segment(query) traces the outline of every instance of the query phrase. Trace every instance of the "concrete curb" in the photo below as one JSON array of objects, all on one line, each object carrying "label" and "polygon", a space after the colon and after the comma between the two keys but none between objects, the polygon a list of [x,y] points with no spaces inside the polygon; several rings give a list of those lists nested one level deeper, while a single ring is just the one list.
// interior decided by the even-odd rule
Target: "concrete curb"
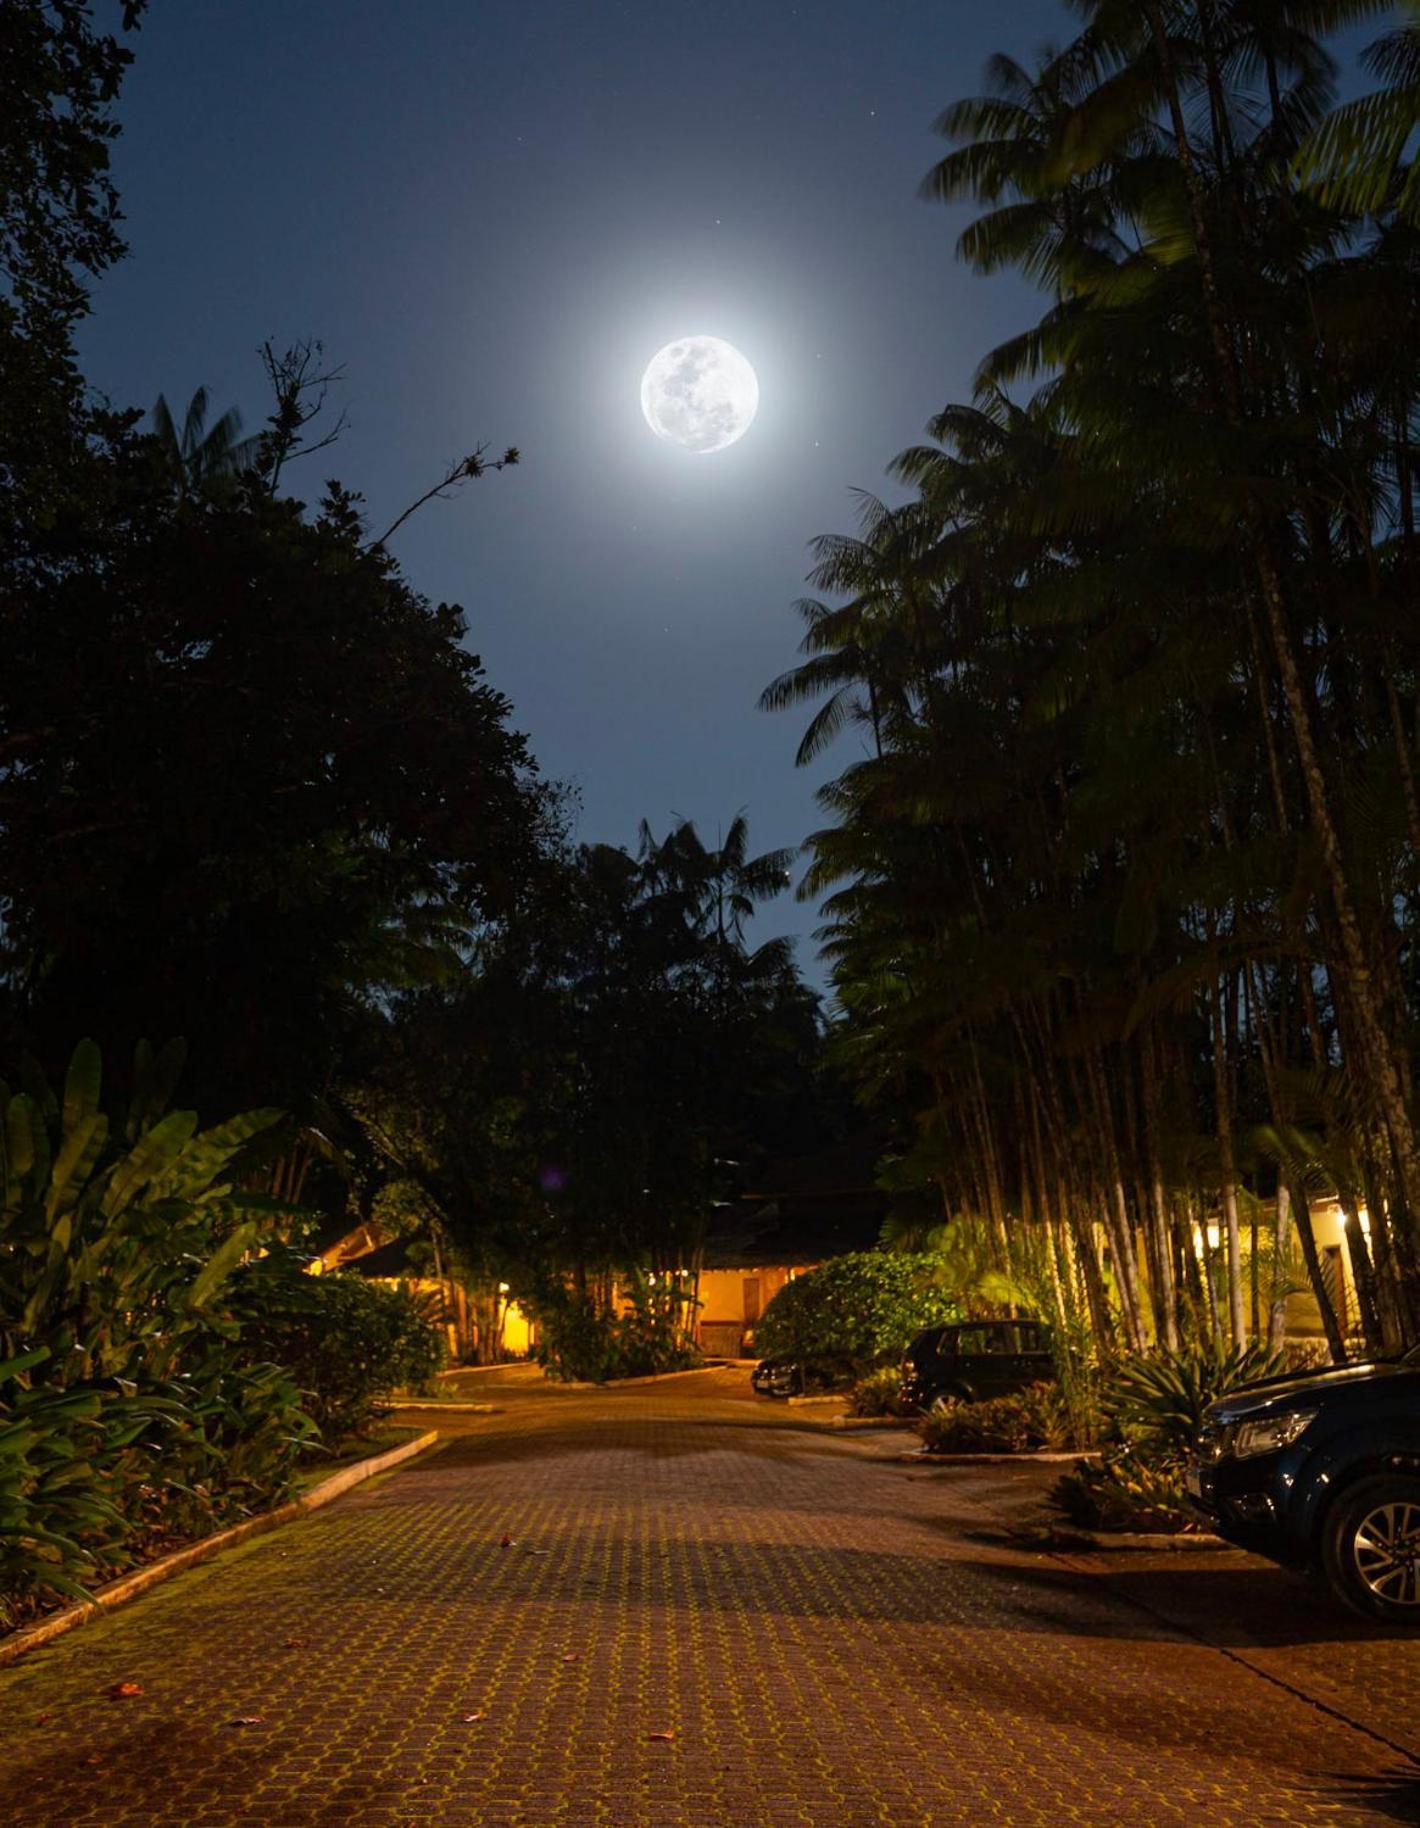
[{"label": "concrete curb", "polygon": [[828,1418],[826,1425],[834,1428],[858,1430],[887,1429],[895,1429],[906,1432],[912,1432],[914,1425],[910,1419],[887,1417],[871,1417],[840,1416]]},{"label": "concrete curb", "polygon": [[359,1461],[335,1473],[295,1499],[164,1556],[100,1588],[91,1601],[72,1606],[0,1640],[0,1669],[10,1665],[23,1655],[124,1604],[189,1567],[328,1504],[357,1485],[427,1450],[440,1440],[435,1429],[387,1451]]},{"label": "concrete curb", "polygon": [[1061,1529],[1050,1544],[1052,1552],[1068,1556],[1073,1552],[1092,1554],[1097,1551],[1148,1552],[1215,1551],[1236,1547],[1217,1535],[1209,1533],[1113,1532],[1082,1529]]},{"label": "concrete curb", "polygon": [[922,1467],[1041,1465],[1072,1465],[1084,1461],[1095,1461],[1102,1457],[1097,1451],[1075,1451],[1071,1452],[1037,1451],[1017,1453],[937,1453],[919,1450],[888,1456],[895,1462]]},{"label": "concrete curb", "polygon": [[548,1378],[546,1382],[561,1390],[588,1391],[598,1391],[656,1384],[677,1379],[701,1376],[724,1369],[724,1363],[713,1363],[671,1372],[596,1382],[580,1380],[566,1382]]},{"label": "concrete curb", "polygon": [[453,1399],[436,1399],[409,1399],[392,1401],[391,1408],[394,1413],[413,1411],[431,1411],[445,1413],[468,1413],[490,1415],[504,1413],[500,1407],[491,1403]]}]

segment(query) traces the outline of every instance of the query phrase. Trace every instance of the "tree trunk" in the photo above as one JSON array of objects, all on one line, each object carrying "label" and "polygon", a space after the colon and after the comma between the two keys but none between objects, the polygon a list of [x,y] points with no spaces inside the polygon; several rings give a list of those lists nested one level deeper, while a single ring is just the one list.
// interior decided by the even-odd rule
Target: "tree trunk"
[{"label": "tree trunk", "polygon": [[1240,1226],[1237,1199],[1237,1175],[1234,1145],[1232,1091],[1229,1052],[1222,1011],[1222,1002],[1217,979],[1210,980],[1210,1003],[1212,1015],[1213,1055],[1222,1204],[1225,1231],[1229,1326],[1233,1343],[1238,1349],[1246,1344],[1247,1332],[1242,1279]]},{"label": "tree trunk", "polygon": [[1308,1274],[1333,1360],[1337,1365],[1346,1365],[1347,1357],[1344,1336],[1325,1277],[1316,1244],[1307,1194],[1301,1180],[1294,1180],[1291,1186],[1292,1202],[1296,1220],[1297,1232]]},{"label": "tree trunk", "polygon": [[1271,1354],[1279,1353],[1285,1344],[1287,1309],[1285,1267],[1289,1259],[1293,1228],[1290,1192],[1284,1179],[1279,1177],[1273,1239],[1273,1280],[1267,1335],[1268,1349]]}]

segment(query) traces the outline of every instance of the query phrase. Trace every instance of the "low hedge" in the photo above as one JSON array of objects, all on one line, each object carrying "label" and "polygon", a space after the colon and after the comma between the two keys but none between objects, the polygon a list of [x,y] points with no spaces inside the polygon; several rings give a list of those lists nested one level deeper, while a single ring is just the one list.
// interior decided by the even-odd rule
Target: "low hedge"
[{"label": "low hedge", "polygon": [[918,1428],[927,1451],[946,1453],[1014,1453],[1067,1448],[1071,1445],[1069,1417],[1057,1386],[1040,1382],[1016,1394],[975,1402],[951,1398],[939,1400],[922,1419]]}]

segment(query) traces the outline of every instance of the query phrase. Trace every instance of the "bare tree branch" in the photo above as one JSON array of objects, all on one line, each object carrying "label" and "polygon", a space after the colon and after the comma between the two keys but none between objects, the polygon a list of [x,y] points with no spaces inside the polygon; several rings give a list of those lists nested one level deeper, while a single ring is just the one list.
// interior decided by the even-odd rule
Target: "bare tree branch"
[{"label": "bare tree branch", "polygon": [[517,465],[520,460],[518,447],[509,447],[498,460],[489,460],[484,456],[488,445],[481,445],[470,455],[451,464],[443,477],[405,509],[379,538],[370,542],[366,550],[382,549],[392,536],[421,506],[434,499],[448,499],[466,482],[477,479],[488,471],[495,471]]},{"label": "bare tree branch", "polygon": [[263,434],[262,470],[266,472],[268,492],[275,494],[284,464],[329,447],[340,437],[348,421],[343,409],[332,428],[322,436],[303,443],[301,434],[323,412],[330,387],[344,378],[344,366],[327,370],[322,368],[323,343],[314,339],[296,343],[278,356],[270,340],[259,351],[276,403]]}]

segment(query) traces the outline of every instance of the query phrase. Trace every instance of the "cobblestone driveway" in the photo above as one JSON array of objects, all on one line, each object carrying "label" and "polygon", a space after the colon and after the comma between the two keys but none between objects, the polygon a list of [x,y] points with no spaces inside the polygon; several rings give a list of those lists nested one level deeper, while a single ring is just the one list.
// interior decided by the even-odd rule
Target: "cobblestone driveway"
[{"label": "cobblestone driveway", "polygon": [[[439,1454],[202,1569],[0,1674],[0,1822],[20,1828],[270,1828],[441,1823],[453,1828],[866,1828],[870,1824],[1366,1824],[1420,1821],[1420,1767],[1405,1757],[1420,1645],[1344,1622],[1281,1573],[1238,1582],[1241,1558],[1220,1558],[1233,1583],[1221,1614],[1201,1596],[1220,1566],[1103,1563],[1087,1573],[1008,1546],[994,1511],[1001,1480],[917,1474],[883,1460],[885,1437],[843,1437],[745,1394],[743,1373],[722,1373],[610,1393],[550,1392],[518,1373],[495,1384],[500,1415],[467,1419]],[[1238,1619],[1254,1589],[1287,1618],[1285,1641],[1257,1647]],[[1377,1671],[1387,1699],[1375,1721],[1366,1714],[1365,1685]],[[103,1691],[121,1680],[141,1684],[141,1697],[110,1701]],[[1194,1594],[1170,1612],[1161,1595]]]}]

